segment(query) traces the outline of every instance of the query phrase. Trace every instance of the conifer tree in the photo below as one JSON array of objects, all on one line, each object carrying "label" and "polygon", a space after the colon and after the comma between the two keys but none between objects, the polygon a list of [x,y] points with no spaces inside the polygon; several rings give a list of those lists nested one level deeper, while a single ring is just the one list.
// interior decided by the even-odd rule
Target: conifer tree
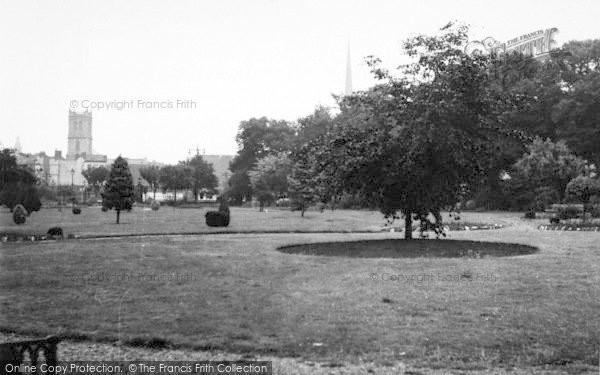
[{"label": "conifer tree", "polygon": [[133,180],[126,160],[119,156],[114,162],[112,166],[102,194],[102,204],[105,209],[115,209],[117,214],[116,219],[116,223],[119,224],[120,220],[120,212],[123,210],[131,210],[134,199],[134,191]]}]

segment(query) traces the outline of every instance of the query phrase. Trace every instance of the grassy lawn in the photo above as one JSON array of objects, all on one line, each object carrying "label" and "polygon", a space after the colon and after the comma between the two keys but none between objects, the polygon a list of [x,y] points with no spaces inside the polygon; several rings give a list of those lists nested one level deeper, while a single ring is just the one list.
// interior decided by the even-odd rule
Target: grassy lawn
[{"label": "grassy lawn", "polygon": [[271,209],[266,212],[260,212],[256,209],[231,207],[231,224],[226,228],[207,227],[204,216],[209,209],[174,208],[166,206],[155,212],[143,207],[136,207],[130,212],[122,212],[120,225],[115,223],[116,215],[114,211],[102,212],[100,207],[82,207],[81,215],[74,215],[69,208],[61,212],[56,209],[43,209],[30,215],[24,225],[13,224],[12,216],[5,207],[0,209],[0,232],[15,232],[33,234],[45,234],[50,227],[61,226],[65,234],[88,235],[138,233],[167,233],[233,231],[270,230],[308,231],[312,230],[329,231],[378,230],[385,222],[381,213],[374,211],[325,211],[321,213],[314,211],[307,212],[304,217],[300,217],[300,213],[287,210]]},{"label": "grassy lawn", "polygon": [[[539,247],[539,251],[530,255],[494,258],[352,258],[286,254],[276,250],[280,246],[310,242],[346,241],[401,238],[399,233],[359,234],[258,234],[85,240],[36,243],[9,243],[0,245],[0,327],[25,333],[43,334],[60,333],[105,341],[143,342],[245,353],[290,356],[302,359],[345,363],[366,360],[384,365],[398,361],[430,368],[480,369],[498,367],[568,366],[572,372],[598,366],[600,335],[600,233],[536,231],[537,221],[520,221],[514,213],[469,214],[468,221],[511,224],[506,229],[450,233],[451,239],[521,243]],[[382,225],[381,214],[361,211],[311,212],[303,220],[298,213],[271,211],[266,214],[240,209],[233,211],[232,229],[310,228],[365,228]],[[185,232],[197,227],[208,231],[201,214],[191,210],[181,211],[187,220],[163,224],[159,221],[175,217],[178,211],[161,208],[159,220],[153,212],[135,212],[123,218],[131,224],[113,225],[114,214],[87,213],[78,218],[68,214],[61,223],[68,233],[111,233],[121,231],[160,231],[162,225]],[[35,213],[28,225],[46,227],[43,212]],[[94,214],[96,226],[76,222]]]}]

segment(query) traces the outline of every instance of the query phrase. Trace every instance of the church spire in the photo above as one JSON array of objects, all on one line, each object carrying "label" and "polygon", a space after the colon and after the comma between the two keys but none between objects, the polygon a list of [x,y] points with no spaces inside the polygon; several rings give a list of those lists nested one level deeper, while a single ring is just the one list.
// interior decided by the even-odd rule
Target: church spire
[{"label": "church spire", "polygon": [[351,95],[353,91],[352,86],[352,77],[351,64],[350,49],[350,45],[348,42],[347,55],[346,78],[345,87],[345,95]]}]

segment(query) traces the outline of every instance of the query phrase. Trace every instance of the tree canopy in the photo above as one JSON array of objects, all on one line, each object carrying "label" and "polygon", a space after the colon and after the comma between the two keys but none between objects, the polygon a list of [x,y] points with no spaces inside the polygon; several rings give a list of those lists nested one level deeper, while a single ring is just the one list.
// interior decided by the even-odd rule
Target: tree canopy
[{"label": "tree canopy", "polygon": [[265,117],[253,118],[240,123],[236,139],[238,146],[238,152],[230,164],[229,169],[233,174],[229,182],[228,197],[234,201],[239,203],[243,200],[252,200],[252,188],[248,174],[251,169],[255,168],[256,164],[258,160],[270,155],[276,154],[283,151],[289,151],[293,148],[296,131],[295,127],[286,121],[269,119]]},{"label": "tree canopy", "polygon": [[[369,62],[375,75],[381,80],[380,84],[365,92],[342,98],[341,109],[358,115],[346,116],[352,120],[341,123],[321,141],[320,152],[338,181],[339,188],[350,193],[358,194],[365,200],[375,205],[388,217],[404,216],[406,220],[406,238],[411,238],[413,218],[438,230],[441,224],[440,209],[454,206],[466,188],[487,172],[498,146],[497,140],[501,136],[519,137],[520,133],[503,120],[502,114],[521,105],[519,98],[511,93],[494,89],[489,69],[493,57],[467,55],[463,50],[467,40],[467,27],[459,26],[443,29],[439,36],[419,36],[408,40],[404,45],[406,53],[414,58],[414,62],[402,67],[402,75],[396,77],[381,68],[378,59],[372,58]],[[432,213],[436,223],[430,223],[428,217]]]},{"label": "tree canopy", "polygon": [[215,193],[218,185],[218,180],[214,172],[213,165],[204,160],[201,155],[197,155],[181,164],[185,166],[191,168],[191,185],[195,199],[197,202],[199,193],[203,191],[211,193]]},{"label": "tree canopy", "polygon": [[278,198],[287,194],[288,188],[288,177],[291,172],[292,165],[287,153],[282,152],[274,155],[270,155],[258,160],[256,167],[249,171],[249,175],[252,188],[259,202],[261,212],[264,206],[270,204]]},{"label": "tree canopy", "polygon": [[0,204],[4,204],[12,211],[15,206],[20,204],[30,213],[34,211],[38,211],[41,207],[41,203],[37,186],[38,180],[32,171],[25,167],[17,165],[17,161],[13,150],[9,149],[3,149],[0,153]]}]

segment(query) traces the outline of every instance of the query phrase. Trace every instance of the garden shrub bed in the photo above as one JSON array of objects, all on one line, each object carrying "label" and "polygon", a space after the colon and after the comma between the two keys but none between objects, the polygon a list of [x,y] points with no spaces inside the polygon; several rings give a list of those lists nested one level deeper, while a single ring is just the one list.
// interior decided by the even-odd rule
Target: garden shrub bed
[{"label": "garden shrub bed", "polygon": [[331,242],[291,245],[279,247],[278,251],[289,254],[327,256],[340,256],[362,258],[416,258],[425,257],[458,258],[464,257],[475,258],[511,256],[532,254],[538,251],[537,247],[513,243],[485,242],[462,240],[407,240],[388,239],[384,240],[372,240],[341,242]]},{"label": "garden shrub bed", "polygon": [[600,231],[600,225],[596,224],[569,224],[561,223],[559,224],[544,224],[539,226],[538,229],[543,230],[551,230],[555,231],[559,230],[568,231],[593,231],[595,232]]},{"label": "garden shrub bed", "polygon": [[[444,222],[443,227],[444,231],[459,231],[482,230],[486,230],[501,229],[505,227],[503,224],[476,223],[471,222]],[[381,231],[385,231],[402,232],[404,229],[401,227],[383,227]],[[412,227],[413,231],[418,231],[420,227],[418,224]]]},{"label": "garden shrub bed", "polygon": [[[4,243],[9,242],[33,242],[51,240],[57,240],[54,236],[46,234],[37,234],[17,233],[5,232],[0,234],[0,242]],[[68,234],[64,238],[72,239],[76,239],[79,237],[72,234]]]},{"label": "garden shrub bed", "polygon": [[476,223],[469,222],[450,222],[443,225],[445,230],[455,231],[472,230],[483,230],[500,229],[505,228],[503,224]]}]

